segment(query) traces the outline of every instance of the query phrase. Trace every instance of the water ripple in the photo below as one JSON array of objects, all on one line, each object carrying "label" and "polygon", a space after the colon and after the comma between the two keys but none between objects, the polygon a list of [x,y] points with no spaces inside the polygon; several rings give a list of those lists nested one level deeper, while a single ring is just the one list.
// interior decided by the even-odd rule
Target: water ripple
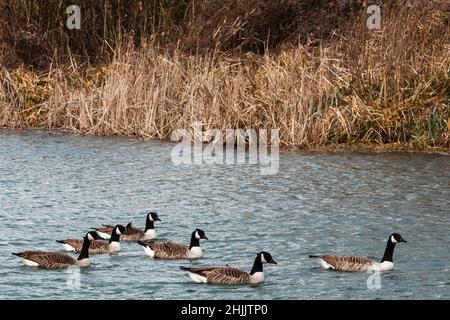
[{"label": "water ripple", "polygon": [[[2,131],[0,142],[0,221],[3,237],[0,241],[0,299],[107,299],[405,299],[450,299],[450,283],[448,279],[450,207],[450,162],[447,156],[413,153],[282,153],[280,157],[280,173],[272,176],[260,176],[258,166],[175,166],[169,161],[172,144],[119,138],[81,137],[29,132]],[[117,255],[100,255],[92,257],[92,267],[80,271],[80,287],[67,286],[71,275],[65,270],[40,270],[21,266],[11,252],[32,249],[61,251],[56,239],[80,236],[92,227],[107,223],[133,221],[136,226],[144,226],[144,213],[147,209],[159,212],[162,222],[156,226],[161,239],[188,243],[192,230],[197,227],[204,229],[211,240],[202,243],[207,258],[197,261],[154,261],[145,256],[140,245],[129,243],[122,244],[123,251]],[[383,252],[387,234],[393,231],[399,231],[409,242],[396,248],[395,257],[396,269],[380,276],[380,289],[369,289],[367,285],[369,274],[348,274],[321,270],[308,258],[309,254],[327,253],[368,255],[379,259]],[[183,265],[233,265],[249,270],[256,253],[262,250],[270,251],[280,265],[266,267],[266,282],[260,286],[226,287],[192,284],[178,266]]]}]

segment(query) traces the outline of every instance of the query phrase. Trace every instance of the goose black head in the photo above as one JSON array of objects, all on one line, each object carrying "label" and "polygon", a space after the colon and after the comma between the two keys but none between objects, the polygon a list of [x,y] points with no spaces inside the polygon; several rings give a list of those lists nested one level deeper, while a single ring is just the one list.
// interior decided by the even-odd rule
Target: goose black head
[{"label": "goose black head", "polygon": [[91,231],[87,233],[85,237],[86,238],[90,241],[95,241],[93,240],[101,239],[97,232],[95,231]]},{"label": "goose black head", "polygon": [[148,220],[153,221],[161,221],[161,219],[159,218],[157,213],[155,212],[149,212],[148,215]]},{"label": "goose black head", "polygon": [[115,229],[115,233],[120,236],[121,235],[125,235],[127,234],[126,229],[123,225],[116,225],[114,231]]},{"label": "goose black head", "polygon": [[389,238],[391,243],[396,244],[398,242],[402,242],[407,243],[407,241],[398,233],[392,233]]},{"label": "goose black head", "polygon": [[262,263],[266,263],[277,264],[277,262],[272,258],[271,254],[265,251],[261,251],[258,255],[260,256],[261,262]]},{"label": "goose black head", "polygon": [[204,231],[200,229],[196,229],[194,232],[194,235],[196,239],[203,239],[208,240],[208,238],[206,236]]}]

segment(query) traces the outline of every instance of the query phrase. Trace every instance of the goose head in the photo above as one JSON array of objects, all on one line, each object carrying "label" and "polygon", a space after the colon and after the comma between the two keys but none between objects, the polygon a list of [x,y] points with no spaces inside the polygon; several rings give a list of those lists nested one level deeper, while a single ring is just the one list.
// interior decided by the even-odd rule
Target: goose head
[{"label": "goose head", "polygon": [[196,229],[193,233],[195,238],[199,240],[202,239],[208,240],[207,236],[206,236],[204,231],[200,229]]},{"label": "goose head", "polygon": [[126,228],[122,225],[116,225],[113,231],[114,232],[118,235],[120,236],[121,235],[127,235]]},{"label": "goose head", "polygon": [[397,242],[402,242],[407,243],[407,241],[398,233],[392,233],[389,238],[389,241],[394,244],[399,243]]},{"label": "goose head", "polygon": [[149,212],[147,215],[147,219],[150,221],[161,221],[161,219],[159,218],[157,213],[155,212]]},{"label": "goose head", "polygon": [[261,263],[266,263],[277,264],[277,263],[272,257],[270,253],[265,251],[261,251],[258,255],[260,258]]},{"label": "goose head", "polygon": [[102,239],[98,234],[96,231],[92,231],[88,232],[85,236],[85,239],[89,239],[87,240],[92,241],[99,239]]}]

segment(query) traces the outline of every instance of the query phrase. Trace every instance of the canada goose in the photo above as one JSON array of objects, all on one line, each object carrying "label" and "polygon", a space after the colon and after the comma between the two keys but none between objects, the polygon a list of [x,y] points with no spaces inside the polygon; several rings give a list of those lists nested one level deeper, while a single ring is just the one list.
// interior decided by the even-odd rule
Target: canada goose
[{"label": "canada goose", "polygon": [[[154,227],[154,221],[161,221],[156,212],[149,212],[146,216],[146,222],[145,229],[143,230],[132,226],[132,222],[129,222],[126,226],[126,235],[121,235],[120,238],[121,241],[128,241],[149,240],[156,239],[157,236]],[[105,239],[109,239],[113,230],[114,226],[110,225],[104,225],[100,228],[92,228],[97,231],[101,237]]]},{"label": "canada goose", "polygon": [[339,271],[356,272],[379,271],[385,271],[393,269],[394,265],[393,260],[393,253],[396,243],[401,242],[407,242],[399,233],[393,233],[389,236],[383,257],[380,263],[374,261],[368,257],[354,256],[341,256],[319,255],[321,256],[310,255],[309,257],[317,260],[323,268],[335,270]]},{"label": "canada goose", "polygon": [[258,284],[264,282],[263,264],[266,263],[278,264],[273,259],[270,253],[263,251],[258,253],[255,259],[250,274],[237,268],[227,266],[223,267],[202,267],[198,268],[180,267],[181,270],[187,271],[190,278],[193,282],[201,283],[231,285],[250,284]]},{"label": "canada goose", "polygon": [[[91,242],[89,248],[89,254],[96,254],[115,253],[121,251],[120,240],[120,235],[126,234],[126,230],[124,226],[120,225],[116,225],[113,229],[111,236],[108,242],[101,240],[96,240]],[[61,243],[64,249],[68,251],[79,252],[83,249],[83,240],[77,239],[67,239],[65,240],[56,240],[56,242]],[[92,231],[92,233],[97,233],[97,231]]]},{"label": "canada goose", "polygon": [[138,244],[144,246],[144,250],[146,254],[153,258],[166,259],[195,259],[203,257],[203,252],[200,246],[200,239],[204,239],[208,240],[203,230],[197,229],[192,232],[190,247],[180,243],[164,242],[159,243],[138,241]]},{"label": "canada goose", "polygon": [[70,255],[55,252],[33,251],[26,251],[18,253],[11,253],[21,258],[24,265],[44,268],[51,269],[57,269],[68,268],[74,266],[83,267],[87,267],[90,265],[89,256],[89,246],[91,242],[99,238],[96,232],[91,231],[86,234],[83,240],[83,245],[79,256],[77,260],[76,260],[69,256]]}]

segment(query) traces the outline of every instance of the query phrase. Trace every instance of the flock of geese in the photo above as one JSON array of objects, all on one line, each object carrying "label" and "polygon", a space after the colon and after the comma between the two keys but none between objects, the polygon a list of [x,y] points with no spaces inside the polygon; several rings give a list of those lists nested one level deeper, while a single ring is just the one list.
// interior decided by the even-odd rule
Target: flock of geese
[{"label": "flock of geese", "polygon": [[[155,242],[156,236],[154,225],[155,221],[161,221],[156,212],[148,212],[146,216],[146,224],[144,230],[132,226],[131,222],[126,225],[104,225],[99,228],[94,228],[85,235],[83,239],[73,239],[57,240],[66,251],[80,253],[77,260],[67,254],[56,252],[32,251],[25,251],[18,253],[11,253],[21,258],[24,265],[52,269],[61,269],[75,266],[86,267],[90,266],[89,254],[111,254],[119,252],[121,248],[120,241],[131,241],[136,242],[143,247],[145,253],[149,256],[156,259],[198,259],[203,257],[203,252],[200,246],[200,240],[208,239],[202,229],[196,229],[192,233],[189,247],[183,243],[165,242]],[[263,265],[267,263],[277,264],[269,252],[261,251],[256,257],[249,273],[237,268],[228,266],[220,267],[180,267],[180,269],[186,271],[193,282],[200,283],[232,285],[249,284],[258,284],[264,281]],[[399,233],[394,233],[389,236],[384,254],[380,263],[369,258],[358,256],[312,255],[308,256],[319,262],[323,268],[339,271],[356,272],[379,271],[385,271],[393,269],[393,252],[397,243],[406,242]]]}]

